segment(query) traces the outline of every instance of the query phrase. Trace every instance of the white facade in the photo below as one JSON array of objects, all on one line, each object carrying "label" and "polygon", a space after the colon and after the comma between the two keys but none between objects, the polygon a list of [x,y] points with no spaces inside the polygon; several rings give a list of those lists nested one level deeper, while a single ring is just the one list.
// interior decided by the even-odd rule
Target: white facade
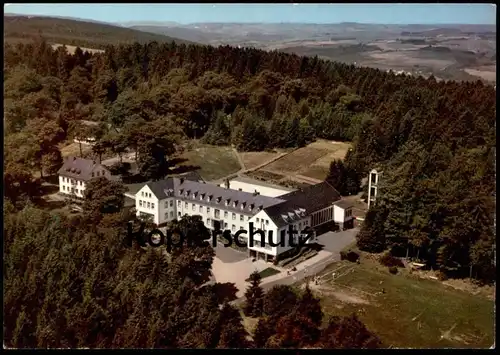
[{"label": "white facade", "polygon": [[[66,195],[73,195],[79,198],[84,198],[84,192],[86,188],[87,181],[83,179],[74,177],[70,177],[59,175],[59,192]],[[102,165],[97,165],[91,173],[91,178],[98,177],[106,177],[108,180],[112,174]]]},{"label": "white facade", "polygon": [[[232,235],[241,230],[249,231],[249,223],[253,223],[254,231],[261,229],[265,234],[266,245],[262,246],[260,234],[255,234],[253,247],[247,247],[251,250],[272,256],[276,256],[293,248],[289,243],[289,229],[290,223],[278,227],[264,209],[256,213],[244,208],[239,211],[241,204],[237,205],[237,201],[220,201],[216,203],[206,194],[199,194],[193,193],[191,197],[186,195],[186,199],[175,197],[172,190],[172,196],[159,200],[146,184],[135,194],[137,215],[149,216],[152,222],[160,226],[177,219],[181,219],[184,215],[193,216],[201,216],[206,227],[210,229],[229,230]],[[327,223],[333,220],[340,224],[352,218],[350,208],[346,210],[332,203],[327,207],[304,216],[300,219],[293,220],[293,230],[300,232],[306,229]],[[276,244],[284,240],[284,245],[274,246],[268,245],[269,232],[272,232],[272,241]],[[239,235],[241,242],[246,241],[248,246],[249,233]],[[299,233],[294,235],[295,243],[298,244]],[[307,243],[313,243],[315,239],[310,239]],[[229,208],[224,209],[225,205]]]},{"label": "white facade", "polygon": [[[257,183],[259,182],[252,183],[250,179],[245,179],[237,178],[229,181],[229,189],[241,191],[251,193],[259,193],[260,195],[272,197],[278,197],[286,194],[292,191],[292,189],[288,189],[277,186],[270,186]],[[225,182],[219,184],[220,187],[227,187]]]},{"label": "white facade", "polygon": [[70,178],[62,176],[59,176],[59,192],[68,195],[74,194],[76,196],[80,198],[84,198],[84,192],[86,185],[85,181],[77,179]]}]

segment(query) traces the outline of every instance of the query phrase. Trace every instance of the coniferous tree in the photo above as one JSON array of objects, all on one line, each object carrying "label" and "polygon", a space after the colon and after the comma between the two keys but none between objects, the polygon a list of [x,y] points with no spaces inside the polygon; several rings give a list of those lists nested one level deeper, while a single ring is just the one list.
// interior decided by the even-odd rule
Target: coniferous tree
[{"label": "coniferous tree", "polygon": [[261,275],[255,270],[249,277],[250,281],[250,285],[248,286],[244,296],[245,300],[244,312],[246,316],[257,317],[261,316],[263,312],[263,308],[264,292],[260,285],[261,281]]}]

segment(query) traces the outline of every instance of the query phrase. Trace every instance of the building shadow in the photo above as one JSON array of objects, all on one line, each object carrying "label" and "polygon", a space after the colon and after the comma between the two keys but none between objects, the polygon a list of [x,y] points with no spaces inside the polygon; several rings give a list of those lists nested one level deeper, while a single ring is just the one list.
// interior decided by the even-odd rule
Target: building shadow
[{"label": "building shadow", "polygon": [[44,196],[57,193],[59,190],[59,186],[57,185],[41,185],[40,188],[40,193],[43,197]]}]

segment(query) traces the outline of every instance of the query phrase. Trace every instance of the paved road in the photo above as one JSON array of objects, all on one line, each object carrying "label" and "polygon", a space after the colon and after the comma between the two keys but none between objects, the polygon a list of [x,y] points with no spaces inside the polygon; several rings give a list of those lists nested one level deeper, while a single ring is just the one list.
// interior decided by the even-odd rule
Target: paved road
[{"label": "paved road", "polygon": [[[263,290],[267,291],[276,285],[292,285],[304,279],[304,278],[316,275],[322,272],[326,267],[332,263],[340,260],[340,256],[339,252],[354,241],[356,235],[359,230],[355,229],[337,233],[329,232],[317,237],[329,250],[325,249],[321,251],[314,257],[296,266],[297,271],[290,275],[289,276],[284,273],[272,276],[263,280],[262,286]],[[244,297],[240,297],[231,303],[238,304],[244,302]],[[240,292],[237,296],[241,296]]]},{"label": "paved road", "polygon": [[318,237],[318,244],[323,245],[324,249],[333,253],[338,253],[344,248],[355,241],[355,237],[360,230],[356,228],[354,229],[350,229],[345,231],[335,232],[328,232],[319,236]]},{"label": "paved road", "polygon": [[[135,163],[135,152],[129,152],[122,155],[122,162]],[[102,161],[101,163],[106,166],[110,166],[116,163],[120,162],[120,160],[119,156],[115,156],[115,157],[108,159]]]}]

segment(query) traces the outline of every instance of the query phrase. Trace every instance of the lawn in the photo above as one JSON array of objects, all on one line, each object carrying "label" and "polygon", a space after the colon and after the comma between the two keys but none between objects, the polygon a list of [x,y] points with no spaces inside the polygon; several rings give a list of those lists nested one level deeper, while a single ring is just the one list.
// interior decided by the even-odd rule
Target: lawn
[{"label": "lawn", "polygon": [[[67,144],[60,149],[61,151],[61,155],[64,157],[73,156],[80,157],[80,154],[79,143],[72,142],[68,144]],[[92,148],[90,145],[82,144],[82,151],[84,158],[92,153]]]},{"label": "lawn", "polygon": [[[386,269],[372,261],[363,258],[360,265],[347,262],[340,262],[330,267],[326,281],[315,287],[321,296],[324,313],[331,315],[348,315],[355,312],[368,327],[380,337],[386,346],[405,348],[443,348],[447,347],[458,348],[490,347],[494,341],[493,329],[494,325],[494,302],[484,297],[447,287],[438,281],[414,278],[404,270],[397,275],[390,275]],[[336,282],[331,281],[332,270],[344,265],[344,270],[337,270]],[[353,270],[343,276],[343,272]],[[386,293],[379,293],[383,288]]]},{"label": "lawn", "polygon": [[223,147],[204,145],[199,144],[192,149],[185,152],[181,157],[188,160],[181,165],[188,165],[201,168],[198,171],[203,178],[208,181],[220,179],[224,177],[238,172],[241,168],[238,160],[233,150],[229,147]]},{"label": "lawn", "polygon": [[[259,274],[261,277],[263,279],[267,277],[269,277],[280,273],[280,271],[270,267],[265,269],[260,272],[259,273]],[[249,279],[244,280],[247,282],[248,282],[251,280]]]}]

